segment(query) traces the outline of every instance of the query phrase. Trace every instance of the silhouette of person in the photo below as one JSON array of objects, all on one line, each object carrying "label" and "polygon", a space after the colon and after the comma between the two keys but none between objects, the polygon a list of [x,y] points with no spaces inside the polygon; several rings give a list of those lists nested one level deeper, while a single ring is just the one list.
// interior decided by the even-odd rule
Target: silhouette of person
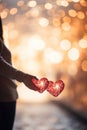
[{"label": "silhouette of person", "polygon": [[12,130],[13,128],[14,121],[15,117],[16,107],[16,103],[18,96],[17,89],[16,91],[17,86],[14,81],[15,80],[20,81],[18,82],[23,82],[28,88],[34,90],[34,91],[38,91],[38,88],[33,84],[32,79],[35,78],[37,79],[37,77],[29,74],[27,74],[19,70],[18,70],[12,66],[11,57],[11,53],[7,47],[5,46],[3,36],[3,32],[2,21],[0,17],[0,130]]}]

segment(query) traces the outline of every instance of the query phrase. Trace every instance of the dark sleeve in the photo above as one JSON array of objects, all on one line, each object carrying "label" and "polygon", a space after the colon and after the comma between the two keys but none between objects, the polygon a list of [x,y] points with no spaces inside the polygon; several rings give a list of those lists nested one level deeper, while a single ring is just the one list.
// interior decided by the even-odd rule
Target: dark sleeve
[{"label": "dark sleeve", "polygon": [[26,74],[22,72],[14,68],[14,67],[4,60],[4,59],[1,55],[3,48],[3,44],[4,46],[3,41],[3,34],[2,23],[1,16],[0,18],[0,75],[4,75],[2,76],[12,79],[14,79],[20,82],[24,82],[23,81],[25,75]]},{"label": "dark sleeve", "polygon": [[3,42],[0,38],[0,75],[4,75],[2,76],[12,79],[14,79],[20,82],[23,82],[25,76],[25,72],[24,74],[23,72],[16,69],[10,64],[7,62],[6,61],[1,55],[3,48]]},{"label": "dark sleeve", "polygon": [[16,69],[11,65],[4,60],[3,57],[0,56],[0,75],[2,75],[8,78],[18,80],[16,81],[23,82],[24,78],[26,74],[23,72]]},{"label": "dark sleeve", "polygon": [[3,44],[1,38],[0,39],[0,56],[2,51],[3,47]]}]

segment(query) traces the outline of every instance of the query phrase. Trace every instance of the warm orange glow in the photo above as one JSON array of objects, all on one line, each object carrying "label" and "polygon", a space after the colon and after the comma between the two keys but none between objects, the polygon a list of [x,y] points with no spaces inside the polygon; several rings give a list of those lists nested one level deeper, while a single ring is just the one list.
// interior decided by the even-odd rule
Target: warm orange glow
[{"label": "warm orange glow", "polygon": [[77,17],[80,19],[84,19],[85,17],[85,16],[84,12],[80,11],[78,12],[77,13]]},{"label": "warm orange glow", "polygon": [[5,11],[1,12],[1,18],[3,19],[7,17],[8,13],[8,12],[4,10]]},{"label": "warm orange glow", "polygon": [[18,11],[17,8],[12,8],[10,11],[11,16],[12,15],[15,15],[17,12]]},{"label": "warm orange glow", "polygon": [[61,41],[60,44],[60,45],[62,49],[67,51],[68,50],[71,48],[71,42],[68,40],[65,39]]},{"label": "warm orange glow", "polygon": [[87,24],[85,24],[85,30],[87,30]]},{"label": "warm orange glow", "polygon": [[49,10],[53,8],[51,7],[53,7],[51,3],[46,3],[45,6],[45,8]]},{"label": "warm orange glow", "polygon": [[63,19],[64,22],[70,23],[71,22],[71,18],[67,16],[66,15]]},{"label": "warm orange glow", "polygon": [[81,0],[71,0],[74,2],[79,2]]},{"label": "warm orange glow", "polygon": [[48,60],[50,62],[55,64],[58,63],[62,62],[63,58],[63,54],[60,52],[52,50],[54,49],[49,48],[45,50],[45,54],[44,55],[45,57],[44,58]]},{"label": "warm orange glow", "polygon": [[61,5],[61,1],[60,0],[56,0],[56,3],[57,5]]},{"label": "warm orange glow", "polygon": [[67,7],[69,5],[68,1],[64,0],[58,0],[56,1],[57,5],[61,5],[65,7]]},{"label": "warm orange glow", "polygon": [[[85,0],[48,0],[42,1],[44,0],[21,0],[17,0],[13,2],[8,0],[4,0],[5,2],[1,4],[0,5],[0,10],[3,23],[4,34],[4,38],[6,45],[11,48],[10,49],[12,53],[12,57],[13,65],[20,70],[22,70],[27,73],[37,76],[39,78],[46,77],[52,81],[54,81],[59,78],[63,78],[63,79],[66,83],[66,87],[64,93],[66,96],[65,92],[69,86],[72,81],[72,79],[81,83],[80,78],[79,80],[79,72],[84,75],[80,75],[81,76],[85,78],[86,78],[84,73],[87,72],[87,52],[86,54],[87,48],[87,23],[86,19],[87,15],[87,1]],[[37,93],[32,91],[28,89],[22,84],[18,89],[20,97],[20,99],[26,101],[41,102],[46,101],[48,100],[48,96],[46,92],[42,94]],[[82,85],[83,83],[79,85],[72,88],[76,88],[76,92],[78,90],[78,86]]]},{"label": "warm orange glow", "polygon": [[87,1],[85,0],[80,0],[80,4],[84,7],[87,7]]},{"label": "warm orange glow", "polygon": [[85,71],[87,71],[87,60],[85,60],[83,61],[81,67],[82,65],[82,70]]},{"label": "warm orange glow", "polygon": [[19,0],[17,3],[18,6],[23,6],[24,5],[24,1],[23,0]]},{"label": "warm orange glow", "polygon": [[38,4],[37,3],[35,0],[31,0],[28,2],[28,6],[30,7],[34,7]]},{"label": "warm orange glow", "polygon": [[9,29],[10,30],[14,30],[15,26],[15,23],[11,22],[9,22],[7,26]]},{"label": "warm orange glow", "polygon": [[61,23],[60,19],[54,18],[53,20],[53,24],[55,27],[59,27]]},{"label": "warm orange glow", "polygon": [[40,103],[45,102],[49,100],[48,97],[48,96],[47,92],[45,92],[41,94],[38,92],[36,92],[32,90],[30,90],[22,84],[22,85],[17,88],[19,93],[19,101],[24,101],[32,103]]},{"label": "warm orange glow", "polygon": [[77,65],[75,64],[70,64],[68,68],[68,71],[69,75],[74,76],[77,74],[78,70]]},{"label": "warm orange glow", "polygon": [[85,13],[87,16],[87,11]]},{"label": "warm orange glow", "polygon": [[61,5],[65,7],[67,7],[69,5],[68,1],[61,1]]},{"label": "warm orange glow", "polygon": [[69,15],[72,17],[76,17],[77,13],[74,9],[70,9],[69,11]]},{"label": "warm orange glow", "polygon": [[39,19],[39,24],[43,27],[44,27],[48,26],[49,22],[48,19],[42,17],[42,18]]},{"label": "warm orange glow", "polygon": [[79,42],[80,47],[83,48],[87,48],[87,40],[83,39],[82,38]]},{"label": "warm orange glow", "polygon": [[81,5],[79,3],[75,3],[74,5],[74,9],[77,10],[81,10]]},{"label": "warm orange glow", "polygon": [[29,13],[30,16],[34,17],[38,17],[40,13],[38,8],[33,8]]},{"label": "warm orange glow", "polygon": [[69,31],[71,28],[70,24],[66,22],[65,21],[62,25],[62,29],[65,31]]},{"label": "warm orange glow", "polygon": [[45,47],[45,42],[37,35],[33,36],[29,39],[29,44],[30,48],[31,48],[35,50],[43,50]]},{"label": "warm orange glow", "polygon": [[80,53],[79,55],[79,50],[75,48],[71,48],[73,49],[70,49],[68,53],[68,57],[73,61],[78,60]]},{"label": "warm orange glow", "polygon": [[65,15],[65,11],[61,9],[58,11],[58,15],[61,17],[64,17]]},{"label": "warm orange glow", "polygon": [[10,39],[14,39],[17,38],[18,34],[18,30],[13,30],[9,32],[8,36]]}]

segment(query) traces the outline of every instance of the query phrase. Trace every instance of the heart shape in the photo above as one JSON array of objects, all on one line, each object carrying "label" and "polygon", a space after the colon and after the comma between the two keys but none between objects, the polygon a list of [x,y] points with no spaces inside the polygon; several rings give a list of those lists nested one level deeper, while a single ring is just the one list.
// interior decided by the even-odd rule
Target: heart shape
[{"label": "heart shape", "polygon": [[55,82],[51,81],[49,81],[49,86],[48,84],[47,90],[50,94],[56,97],[62,92],[64,88],[64,84],[62,80],[59,80]]},{"label": "heart shape", "polygon": [[46,90],[49,84],[49,82],[47,78],[41,78],[40,80],[38,79],[32,79],[33,83],[39,88],[39,92],[42,93]]}]

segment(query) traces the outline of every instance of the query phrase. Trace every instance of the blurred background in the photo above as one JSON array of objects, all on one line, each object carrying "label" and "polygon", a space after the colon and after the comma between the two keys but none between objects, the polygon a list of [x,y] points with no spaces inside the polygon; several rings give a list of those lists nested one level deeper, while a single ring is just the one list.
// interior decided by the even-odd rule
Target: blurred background
[{"label": "blurred background", "polygon": [[30,90],[25,87],[24,84],[16,83],[18,84],[19,102],[25,102],[40,103],[45,102],[50,100],[61,101],[73,108],[80,111],[87,113],[87,1],[85,0],[11,0],[0,0],[0,11],[1,17],[3,21],[4,36],[5,42],[7,46],[11,51],[12,55],[13,65],[14,66],[19,69],[30,74],[35,75],[39,78],[45,77],[55,82],[56,80],[61,79],[65,82],[65,88],[63,92],[58,96],[60,97],[55,98],[46,92],[42,94],[37,93]]}]

